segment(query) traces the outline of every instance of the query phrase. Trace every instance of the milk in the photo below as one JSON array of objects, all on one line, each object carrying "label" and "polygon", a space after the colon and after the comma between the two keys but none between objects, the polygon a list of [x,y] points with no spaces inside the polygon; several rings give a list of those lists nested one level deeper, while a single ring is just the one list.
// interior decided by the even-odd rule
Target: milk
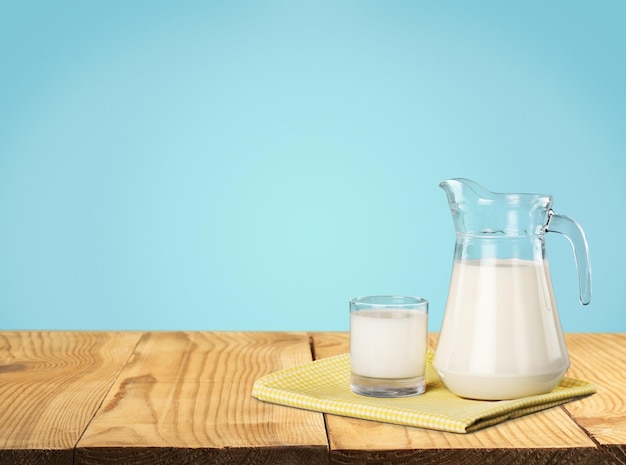
[{"label": "milk", "polygon": [[513,259],[485,259],[478,261],[454,262],[445,314],[433,364],[448,388],[460,396],[481,399],[507,399],[547,392],[556,386],[569,366],[569,360],[563,337],[553,293],[547,262]]},{"label": "milk", "polygon": [[381,311],[376,309],[352,312],[350,318],[350,343],[351,365],[353,373],[364,377],[394,379],[421,377],[424,373],[427,339],[427,313],[422,311],[392,310]]}]

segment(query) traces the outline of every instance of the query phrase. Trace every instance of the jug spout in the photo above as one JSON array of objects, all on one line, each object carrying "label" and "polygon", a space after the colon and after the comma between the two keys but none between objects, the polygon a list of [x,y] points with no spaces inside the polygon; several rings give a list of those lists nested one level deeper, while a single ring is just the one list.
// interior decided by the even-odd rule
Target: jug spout
[{"label": "jug spout", "polygon": [[461,202],[472,202],[476,203],[493,201],[497,194],[485,188],[476,182],[465,178],[455,178],[451,179],[445,180],[438,185],[446,192],[451,207],[454,204]]},{"label": "jug spout", "polygon": [[457,233],[473,234],[496,234],[535,235],[543,234],[552,200],[552,196],[539,194],[522,194],[496,193],[485,188],[476,182],[465,178],[454,178],[442,181],[439,185],[446,193],[451,213]]}]

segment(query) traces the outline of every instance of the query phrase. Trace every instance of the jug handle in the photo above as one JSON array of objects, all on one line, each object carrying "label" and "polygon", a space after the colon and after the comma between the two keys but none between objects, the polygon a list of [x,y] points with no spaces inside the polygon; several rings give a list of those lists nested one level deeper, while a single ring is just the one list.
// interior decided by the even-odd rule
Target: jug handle
[{"label": "jug handle", "polygon": [[573,248],[576,262],[579,280],[580,298],[581,304],[586,305],[590,303],[591,299],[591,267],[590,258],[587,240],[584,232],[580,225],[574,220],[567,216],[558,214],[550,209],[548,213],[549,217],[545,230],[547,232],[555,232],[564,235],[570,242]]}]

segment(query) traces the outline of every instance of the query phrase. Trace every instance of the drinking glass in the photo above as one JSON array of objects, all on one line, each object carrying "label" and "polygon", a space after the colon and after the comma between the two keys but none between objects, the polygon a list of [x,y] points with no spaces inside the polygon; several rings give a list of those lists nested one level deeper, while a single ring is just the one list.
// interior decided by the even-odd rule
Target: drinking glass
[{"label": "drinking glass", "polygon": [[350,300],[350,345],[351,367],[351,390],[358,394],[377,397],[401,397],[422,394],[425,390],[425,366],[427,347],[427,326],[428,300],[419,297],[405,296],[382,296],[357,297]]}]

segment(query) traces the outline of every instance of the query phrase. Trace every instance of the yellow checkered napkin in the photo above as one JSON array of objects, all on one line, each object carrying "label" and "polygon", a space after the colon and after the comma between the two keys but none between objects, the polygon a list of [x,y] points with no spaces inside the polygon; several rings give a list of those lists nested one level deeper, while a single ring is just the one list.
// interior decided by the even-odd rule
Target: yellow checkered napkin
[{"label": "yellow checkered napkin", "polygon": [[426,393],[418,396],[399,398],[376,398],[357,395],[350,390],[350,354],[342,354],[266,375],[255,382],[251,395],[260,400],[304,409],[357,418],[459,433],[472,432],[504,421],[559,405],[595,393],[595,386],[587,382],[565,377],[553,391],[546,394],[504,401],[482,401],[463,399],[453,394],[445,387],[432,366],[433,351],[429,351],[427,359]]}]

